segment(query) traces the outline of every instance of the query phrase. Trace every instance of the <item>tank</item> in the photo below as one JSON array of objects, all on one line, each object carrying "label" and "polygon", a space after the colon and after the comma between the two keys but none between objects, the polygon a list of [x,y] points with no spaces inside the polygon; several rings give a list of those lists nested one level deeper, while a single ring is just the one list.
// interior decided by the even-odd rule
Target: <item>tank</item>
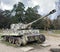
[{"label": "tank", "polygon": [[32,30],[31,25],[39,20],[48,16],[51,14],[55,13],[57,11],[55,9],[53,10],[49,13],[43,17],[40,18],[32,22],[27,24],[19,23],[15,24],[11,24],[11,29],[9,31],[8,29],[4,31],[2,36],[0,36],[4,39],[3,40],[8,42],[11,43],[15,44],[17,46],[25,45],[29,42],[33,42],[36,41],[38,43],[43,43],[45,40],[46,39],[44,35],[42,34],[40,34],[39,29],[33,29]]}]

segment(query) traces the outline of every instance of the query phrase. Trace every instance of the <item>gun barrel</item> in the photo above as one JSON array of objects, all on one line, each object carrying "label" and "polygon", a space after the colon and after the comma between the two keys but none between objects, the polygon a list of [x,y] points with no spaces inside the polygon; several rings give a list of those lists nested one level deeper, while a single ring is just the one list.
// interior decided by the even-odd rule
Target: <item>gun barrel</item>
[{"label": "gun barrel", "polygon": [[27,26],[31,25],[36,22],[39,21],[39,20],[44,18],[56,12],[55,8],[54,10],[50,11],[48,14],[43,17],[39,18],[36,20],[28,24],[27,25]]}]

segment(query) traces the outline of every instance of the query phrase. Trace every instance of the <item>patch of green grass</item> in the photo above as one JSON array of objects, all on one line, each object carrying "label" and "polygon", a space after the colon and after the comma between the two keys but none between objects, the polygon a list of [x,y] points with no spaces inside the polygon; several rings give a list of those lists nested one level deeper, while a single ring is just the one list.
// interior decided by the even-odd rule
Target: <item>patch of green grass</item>
[{"label": "patch of green grass", "polygon": [[1,40],[1,36],[2,36],[0,33],[0,38]]},{"label": "patch of green grass", "polygon": [[46,33],[48,31],[42,30],[40,30],[40,33]]},{"label": "patch of green grass", "polygon": [[52,32],[56,34],[60,34],[60,30],[52,30]]},{"label": "patch of green grass", "polygon": [[60,30],[51,30],[51,33],[48,32],[50,31],[40,30],[40,34],[43,34],[44,35],[56,37],[60,37]]}]

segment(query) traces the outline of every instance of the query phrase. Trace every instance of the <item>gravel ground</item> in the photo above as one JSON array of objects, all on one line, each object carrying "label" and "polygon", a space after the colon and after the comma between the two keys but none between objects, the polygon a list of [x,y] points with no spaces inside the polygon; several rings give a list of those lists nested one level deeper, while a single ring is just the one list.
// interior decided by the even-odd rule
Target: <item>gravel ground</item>
[{"label": "gravel ground", "polygon": [[[53,48],[60,48],[58,45],[60,44],[60,37],[58,37],[46,36],[46,40],[45,44],[48,44],[52,46],[46,47],[36,46],[34,50],[28,52],[51,52],[50,49]],[[37,47],[38,47],[38,48],[37,49]]]},{"label": "gravel ground", "polygon": [[[4,44],[0,43],[0,52],[46,52],[50,52],[50,48],[60,48],[58,45],[60,44],[60,37],[58,37],[46,36],[46,39],[45,44],[50,44],[52,46],[47,47],[43,47],[39,45],[41,44],[27,46],[25,47],[20,47],[16,48],[11,46],[8,46]],[[31,50],[28,49],[29,46],[30,48],[33,47],[33,49]],[[27,49],[27,50],[26,51],[26,49]],[[29,50],[30,51],[28,51],[28,50]]]}]

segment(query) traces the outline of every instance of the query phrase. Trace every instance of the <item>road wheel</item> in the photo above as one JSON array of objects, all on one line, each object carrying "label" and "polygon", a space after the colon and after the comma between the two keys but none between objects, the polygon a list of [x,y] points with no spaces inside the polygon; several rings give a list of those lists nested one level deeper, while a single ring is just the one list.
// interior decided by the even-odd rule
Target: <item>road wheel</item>
[{"label": "road wheel", "polygon": [[22,40],[22,44],[25,45],[27,44],[27,37],[24,37],[23,35]]},{"label": "road wheel", "polygon": [[15,43],[15,39],[13,37],[12,39],[12,43],[14,44]]},{"label": "road wheel", "polygon": [[22,44],[25,45],[27,44],[26,40],[23,40]]},{"label": "road wheel", "polygon": [[17,47],[21,46],[22,43],[21,38],[17,38],[15,42],[16,46],[19,46]]},{"label": "road wheel", "polygon": [[12,43],[12,38],[9,38],[9,43]]},{"label": "road wheel", "polygon": [[44,35],[40,35],[38,38],[38,43],[43,43],[45,40],[45,36]]},{"label": "road wheel", "polygon": [[4,35],[3,40],[6,41],[6,36],[5,37]]}]

